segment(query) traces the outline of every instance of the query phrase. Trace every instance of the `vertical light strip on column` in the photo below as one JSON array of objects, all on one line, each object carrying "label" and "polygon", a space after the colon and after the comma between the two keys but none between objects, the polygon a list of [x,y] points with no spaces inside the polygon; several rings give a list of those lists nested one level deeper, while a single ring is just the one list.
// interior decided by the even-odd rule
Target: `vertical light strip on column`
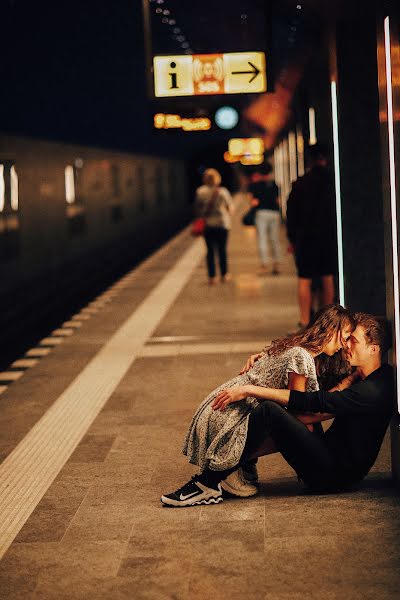
[{"label": "vertical light strip on column", "polygon": [[391,212],[392,244],[393,276],[394,300],[394,317],[395,343],[397,378],[397,395],[400,411],[400,362],[399,358],[400,346],[399,282],[398,243],[397,220],[396,187],[395,160],[394,127],[393,110],[392,79],[391,56],[390,24],[388,15],[384,21],[385,52],[386,68],[387,96],[387,111],[389,158],[389,167],[390,189]]},{"label": "vertical light strip on column", "polygon": [[315,111],[313,107],[309,107],[309,145],[313,145],[317,143],[316,131],[315,118]]},{"label": "vertical light strip on column", "polygon": [[0,212],[4,211],[5,205],[5,191],[4,170],[4,165],[0,163]]},{"label": "vertical light strip on column", "polygon": [[305,172],[304,155],[304,140],[301,128],[298,126],[296,130],[297,153],[298,155],[298,174],[299,176],[303,176]]},{"label": "vertical light strip on column", "polygon": [[283,218],[286,218],[287,201],[291,188],[290,176],[289,149],[288,139],[284,138],[282,142],[282,151],[283,157],[282,161],[283,167],[284,194],[282,201],[282,212]]},{"label": "vertical light strip on column", "polygon": [[289,164],[290,182],[293,183],[297,178],[297,157],[296,138],[295,134],[292,130],[288,135],[289,153]]},{"label": "vertical light strip on column", "polygon": [[335,189],[336,203],[337,233],[338,257],[339,296],[339,301],[342,306],[345,306],[344,278],[343,257],[342,223],[341,199],[340,176],[339,146],[338,129],[337,91],[336,82],[332,80],[331,85],[332,115],[334,154]]}]

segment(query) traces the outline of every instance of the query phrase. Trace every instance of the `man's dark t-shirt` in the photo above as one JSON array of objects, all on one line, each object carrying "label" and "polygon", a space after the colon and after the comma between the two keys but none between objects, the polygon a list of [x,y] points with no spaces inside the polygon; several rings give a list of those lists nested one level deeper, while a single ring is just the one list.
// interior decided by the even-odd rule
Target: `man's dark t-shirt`
[{"label": "man's dark t-shirt", "polygon": [[288,409],[295,412],[328,413],[335,415],[334,422],[324,435],[325,444],[336,458],[344,480],[350,483],[361,480],[369,471],[376,459],[388,425],[395,408],[395,397],[393,375],[393,368],[386,364],[373,372],[365,379],[340,392],[330,392],[322,391],[306,393],[291,390]]},{"label": "man's dark t-shirt", "polygon": [[272,181],[260,181],[250,184],[248,188],[248,192],[252,194],[255,198],[259,200],[259,203],[256,210],[268,210],[279,211],[277,200],[279,193],[277,185]]}]

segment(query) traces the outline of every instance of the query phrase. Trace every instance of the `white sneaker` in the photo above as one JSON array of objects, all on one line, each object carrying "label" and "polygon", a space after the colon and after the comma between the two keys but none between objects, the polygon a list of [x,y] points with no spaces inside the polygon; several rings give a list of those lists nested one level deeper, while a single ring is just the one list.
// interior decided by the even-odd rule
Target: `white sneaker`
[{"label": "white sneaker", "polygon": [[247,497],[255,495],[258,491],[257,487],[253,485],[246,481],[243,474],[242,468],[239,468],[228,476],[225,480],[221,482],[222,489],[228,492],[233,495],[241,497]]}]

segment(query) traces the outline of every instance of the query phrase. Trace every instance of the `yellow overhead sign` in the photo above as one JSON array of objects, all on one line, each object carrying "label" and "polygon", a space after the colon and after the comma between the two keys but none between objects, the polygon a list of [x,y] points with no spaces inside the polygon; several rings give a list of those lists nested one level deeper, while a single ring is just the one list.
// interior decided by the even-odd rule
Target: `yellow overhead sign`
[{"label": "yellow overhead sign", "polygon": [[243,93],[254,93],[265,92],[267,88],[265,62],[265,52],[239,52],[235,53],[165,56],[154,56],[154,73],[155,97],[166,97],[200,95]]},{"label": "yellow overhead sign", "polygon": [[264,143],[262,138],[231,138],[228,143],[228,147],[229,153],[233,156],[247,156],[260,155],[264,153]]}]

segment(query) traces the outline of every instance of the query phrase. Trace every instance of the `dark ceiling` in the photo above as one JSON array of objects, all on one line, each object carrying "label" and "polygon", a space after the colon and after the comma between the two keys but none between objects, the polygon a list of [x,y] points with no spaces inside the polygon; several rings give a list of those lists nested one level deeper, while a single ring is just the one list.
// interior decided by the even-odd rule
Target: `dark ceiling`
[{"label": "dark ceiling", "polygon": [[[167,136],[153,129],[153,114],[161,106],[168,110],[172,103],[155,100],[149,97],[146,85],[146,61],[141,0],[56,0],[3,0],[1,7],[2,31],[0,38],[0,77],[3,85],[0,100],[0,130],[20,134],[81,143],[168,154],[185,155],[196,146],[200,148],[223,139],[226,134],[218,130],[203,134],[199,132],[188,137],[176,131]],[[153,52],[162,54],[191,52],[204,53],[219,51],[266,50],[268,75],[270,83],[279,78],[284,82],[281,75],[308,48],[318,48],[320,31],[320,15],[314,9],[320,2],[303,2],[248,0],[157,0],[150,2]],[[227,99],[221,96],[208,96],[198,100],[179,98],[174,105],[187,110],[212,110]],[[253,101],[256,94],[235,95],[228,98],[240,111]]]}]

